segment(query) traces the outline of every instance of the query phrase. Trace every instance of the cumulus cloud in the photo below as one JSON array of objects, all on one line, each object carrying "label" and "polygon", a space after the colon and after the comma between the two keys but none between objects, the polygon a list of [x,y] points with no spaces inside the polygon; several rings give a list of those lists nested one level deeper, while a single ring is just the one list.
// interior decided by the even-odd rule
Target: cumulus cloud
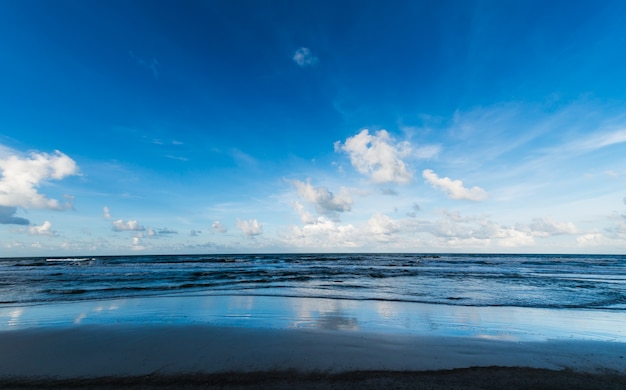
[{"label": "cumulus cloud", "polygon": [[292,60],[301,67],[315,66],[320,60],[315,56],[314,56],[309,48],[301,47],[295,51],[294,56],[293,54]]},{"label": "cumulus cloud", "polygon": [[249,237],[260,235],[264,232],[262,230],[262,226],[256,219],[248,220],[241,220],[237,219],[237,227],[241,230],[243,234]]},{"label": "cumulus cloud", "polygon": [[212,230],[219,233],[225,233],[227,232],[227,228],[219,221],[214,221],[211,226]]},{"label": "cumulus cloud", "polygon": [[0,206],[0,224],[30,225],[30,220],[23,218],[14,216],[18,209],[15,207]]},{"label": "cumulus cloud", "polygon": [[133,220],[123,221],[122,219],[118,219],[112,222],[112,229],[117,232],[128,231],[145,231],[146,229],[142,226],[135,220]]},{"label": "cumulus cloud", "polygon": [[386,130],[377,131],[374,135],[370,135],[368,130],[364,129],[357,135],[347,138],[343,144],[338,141],[335,144],[335,151],[342,151],[348,154],[352,165],[358,172],[369,177],[374,183],[387,183],[391,182],[400,183],[407,183],[411,181],[413,174],[402,159],[411,153],[411,148],[408,142],[402,142],[396,143]]},{"label": "cumulus cloud", "polygon": [[55,199],[51,199],[38,192],[40,185],[50,180],[60,180],[66,177],[78,174],[78,168],[73,159],[56,150],[53,154],[41,153],[31,153],[30,157],[22,158],[16,155],[12,155],[0,160],[0,206],[12,207],[35,208],[64,209],[72,207],[72,202],[62,203]]},{"label": "cumulus cloud", "polygon": [[464,187],[462,180],[452,180],[448,177],[440,178],[431,169],[427,169],[422,172],[424,178],[434,187],[444,191],[450,199],[462,200],[462,199],[474,201],[480,201],[487,198],[487,192],[482,189],[482,188],[475,186],[470,189]]},{"label": "cumulus cloud", "polygon": [[108,207],[106,206],[104,206],[103,211],[103,215],[105,219],[110,219],[111,217],[110,211]]},{"label": "cumulus cloud", "polygon": [[400,229],[398,223],[394,221],[389,217],[381,213],[376,213],[368,220],[367,227],[367,233],[374,235],[390,235],[399,231]]},{"label": "cumulus cloud", "polygon": [[325,187],[314,187],[308,178],[306,183],[296,180],[290,181],[297,189],[299,195],[306,200],[314,205],[318,213],[329,216],[336,216],[339,212],[351,211],[352,200],[347,190],[342,188],[340,192],[336,195],[331,192]]},{"label": "cumulus cloud", "polygon": [[288,234],[285,238],[289,245],[300,247],[313,248],[317,249],[322,248],[358,247],[357,239],[361,236],[356,228],[352,224],[340,225],[329,219],[324,217],[318,217],[313,223],[307,224],[301,227],[293,226]]},{"label": "cumulus cloud", "polygon": [[203,233],[202,232],[201,230],[191,230],[190,232],[190,236],[194,237],[199,235]]},{"label": "cumulus cloud", "polygon": [[35,225],[30,227],[29,228],[29,234],[33,235],[48,236],[52,236],[56,234],[51,230],[52,226],[52,224],[48,221],[44,221],[44,223],[40,226]]}]

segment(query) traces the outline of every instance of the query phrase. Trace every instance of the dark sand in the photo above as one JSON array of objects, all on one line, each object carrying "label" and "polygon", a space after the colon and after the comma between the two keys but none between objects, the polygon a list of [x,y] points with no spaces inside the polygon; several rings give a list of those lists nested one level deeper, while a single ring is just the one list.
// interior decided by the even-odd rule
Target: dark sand
[{"label": "dark sand", "polygon": [[626,348],[623,343],[573,341],[517,342],[461,337],[435,337],[347,331],[335,331],[214,327],[206,325],[147,326],[126,324],[39,328],[0,332],[0,389],[36,388],[55,389],[93,388],[98,389],[194,389],[198,388],[229,389],[344,389],[349,388],[372,389],[386,388],[395,389],[626,389]]},{"label": "dark sand", "polygon": [[626,389],[626,376],[613,373],[597,374],[575,372],[568,370],[557,371],[542,369],[495,367],[475,367],[462,369],[413,372],[381,371],[359,371],[334,374],[322,373],[300,373],[292,371],[278,371],[270,372],[170,375],[166,376],[154,375],[135,377],[116,377],[50,380],[28,380],[22,379],[0,380],[0,388],[5,389],[136,389],[434,389],[449,389],[557,389]]}]

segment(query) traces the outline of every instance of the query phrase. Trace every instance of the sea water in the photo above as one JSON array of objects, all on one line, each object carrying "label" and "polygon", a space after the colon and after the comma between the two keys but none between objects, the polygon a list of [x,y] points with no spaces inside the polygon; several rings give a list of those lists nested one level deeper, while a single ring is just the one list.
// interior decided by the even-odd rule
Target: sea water
[{"label": "sea water", "polygon": [[575,335],[581,337],[626,341],[626,256],[610,255],[590,255],[336,254],[250,254],[244,255],[195,255],[58,258],[0,258],[0,328],[61,323],[149,322],[154,323],[207,323],[229,326],[241,326],[251,322],[256,326],[387,330],[498,337]]}]

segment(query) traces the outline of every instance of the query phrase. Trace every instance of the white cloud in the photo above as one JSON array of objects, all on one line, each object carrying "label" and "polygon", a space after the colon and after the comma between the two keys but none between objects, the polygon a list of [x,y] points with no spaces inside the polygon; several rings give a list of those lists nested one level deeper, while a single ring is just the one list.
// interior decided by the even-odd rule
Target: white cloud
[{"label": "white cloud", "polygon": [[365,129],[356,135],[348,138],[342,145],[338,140],[335,144],[335,151],[343,151],[347,153],[354,168],[360,173],[367,176],[375,183],[386,183],[390,182],[403,183],[407,183],[411,181],[413,174],[408,168],[402,158],[408,156],[411,152],[411,147],[407,141],[396,143],[386,130],[377,131],[374,135],[370,135],[368,130]]},{"label": "white cloud", "polygon": [[139,251],[144,250],[147,248],[145,246],[141,244],[141,237],[137,236],[135,237],[133,237],[132,242],[131,250],[135,251]]},{"label": "white cloud", "polygon": [[105,219],[110,219],[111,217],[110,211],[108,207],[106,206],[104,206],[103,211],[103,215]]},{"label": "white cloud", "polygon": [[145,228],[139,224],[136,220],[130,220],[126,221],[126,222],[121,219],[119,219],[112,222],[112,226],[113,230],[117,232],[126,231],[145,231]]},{"label": "white cloud", "polygon": [[297,63],[300,67],[315,66],[320,60],[315,56],[314,56],[309,48],[302,47],[297,49],[292,57],[293,61]]},{"label": "white cloud", "polygon": [[617,144],[626,142],[626,129],[620,129],[622,130],[610,131],[604,133],[594,134],[581,142],[576,143],[575,145],[580,148],[586,150],[594,150]]},{"label": "white cloud", "polygon": [[316,218],[314,218],[312,214],[305,210],[303,205],[297,201],[293,203],[293,208],[297,211],[300,216],[302,223],[307,224],[312,224],[316,222]]},{"label": "white cloud", "polygon": [[475,186],[470,189],[464,187],[462,180],[452,180],[448,177],[440,178],[430,169],[423,170],[423,176],[432,186],[445,192],[449,198],[459,200],[464,199],[474,201],[480,201],[487,198],[487,192],[482,189],[482,188]]},{"label": "white cloud", "polygon": [[31,208],[63,209],[72,207],[71,202],[63,204],[55,199],[50,199],[37,191],[39,186],[49,180],[60,180],[66,177],[78,174],[78,168],[75,162],[65,154],[55,150],[54,154],[40,153],[32,153],[30,157],[22,158],[16,155],[12,155],[0,160],[0,206]]},{"label": "white cloud", "polygon": [[578,246],[583,247],[594,247],[607,246],[611,244],[611,240],[610,240],[599,232],[590,232],[592,233],[587,233],[577,237],[576,241]]},{"label": "white cloud", "polygon": [[219,221],[214,221],[211,226],[212,230],[219,233],[225,233],[227,232],[227,228]]},{"label": "white cloud", "polygon": [[578,230],[574,224],[570,222],[559,222],[555,221],[550,218],[534,218],[532,222],[528,227],[530,232],[533,236],[540,237],[547,237],[556,235],[577,234]]},{"label": "white cloud", "polygon": [[399,225],[389,217],[381,213],[376,213],[368,220],[367,227],[367,232],[373,235],[389,235],[396,232],[400,231]]},{"label": "white cloud", "polygon": [[51,230],[52,226],[52,225],[49,221],[45,221],[41,226],[36,226],[36,225],[29,227],[28,231],[30,235],[52,236],[56,234]]},{"label": "white cloud", "polygon": [[30,220],[23,218],[14,216],[17,211],[17,207],[12,207],[0,206],[0,224],[7,224],[26,225],[30,224]]},{"label": "white cloud", "polygon": [[358,247],[360,245],[356,240],[361,236],[356,228],[352,224],[339,225],[327,218],[323,217],[318,217],[314,223],[307,224],[301,227],[295,226],[291,228],[289,233],[285,238],[288,245],[293,246],[318,250],[322,248]]},{"label": "white cloud", "polygon": [[331,192],[325,187],[314,187],[308,178],[306,183],[296,180],[291,181],[296,187],[300,196],[309,202],[315,205],[316,210],[319,214],[335,217],[339,212],[351,211],[352,200],[347,190],[343,187],[337,196]]},{"label": "white cloud", "polygon": [[248,220],[239,220],[238,218],[236,226],[241,230],[243,234],[249,237],[260,235],[263,233],[262,226],[256,219]]}]

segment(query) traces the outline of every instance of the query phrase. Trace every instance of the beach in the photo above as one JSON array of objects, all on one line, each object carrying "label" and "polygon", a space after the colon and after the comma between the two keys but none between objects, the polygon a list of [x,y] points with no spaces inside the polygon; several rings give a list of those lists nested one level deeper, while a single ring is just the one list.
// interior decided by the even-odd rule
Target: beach
[{"label": "beach", "polygon": [[[372,312],[381,309],[378,302],[271,297],[181,297],[136,298],[132,300],[79,302],[5,309],[0,311],[3,327],[0,333],[0,375],[2,388],[292,388],[296,386],[302,388],[413,388],[419,383],[424,388],[612,388],[626,388],[626,345],[619,330],[611,335],[584,331],[584,323],[592,330],[607,322],[617,330],[622,317],[592,312],[505,308],[471,308],[386,302],[386,321],[381,322],[372,317]],[[578,318],[578,328],[566,319],[569,314]],[[475,315],[461,327],[457,319]],[[525,317],[534,327],[519,322]],[[302,307],[309,308],[308,314],[303,313]]]}]

